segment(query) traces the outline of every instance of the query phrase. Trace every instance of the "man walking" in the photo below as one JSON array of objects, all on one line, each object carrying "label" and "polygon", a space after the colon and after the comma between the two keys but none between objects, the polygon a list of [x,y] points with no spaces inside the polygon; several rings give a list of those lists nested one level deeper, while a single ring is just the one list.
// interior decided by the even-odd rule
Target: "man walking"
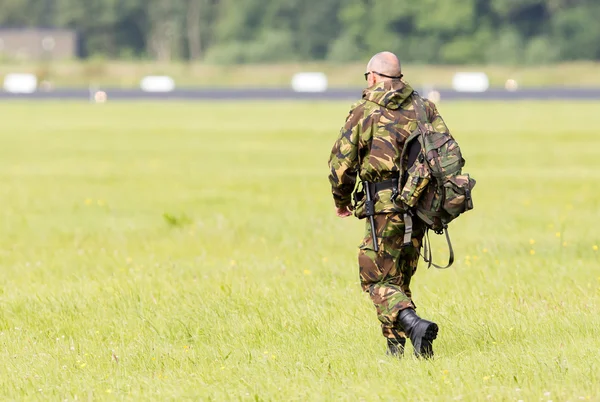
[{"label": "man walking", "polygon": [[[384,336],[387,340],[388,354],[399,356],[403,354],[406,336],[411,340],[417,356],[428,358],[433,356],[432,344],[438,333],[438,324],[419,318],[415,312],[415,305],[411,299],[410,282],[416,270],[424,231],[422,225],[415,219],[411,239],[405,239],[404,207],[393,202],[399,191],[398,187],[402,153],[406,139],[417,127],[418,119],[413,100],[419,95],[402,79],[401,66],[397,57],[388,51],[377,54],[369,61],[365,75],[369,87],[363,91],[362,100],[354,104],[336,142],[333,147],[329,161],[330,173],[329,177],[337,214],[340,218],[352,215],[352,195],[357,179],[368,184],[363,192],[368,194],[372,200],[373,226],[367,219],[365,236],[359,247],[358,262],[362,289],[369,294],[375,306]],[[446,125],[432,102],[423,99],[428,120],[437,132],[448,132]],[[367,214],[366,194],[361,195],[355,213],[357,217],[364,218]]]}]

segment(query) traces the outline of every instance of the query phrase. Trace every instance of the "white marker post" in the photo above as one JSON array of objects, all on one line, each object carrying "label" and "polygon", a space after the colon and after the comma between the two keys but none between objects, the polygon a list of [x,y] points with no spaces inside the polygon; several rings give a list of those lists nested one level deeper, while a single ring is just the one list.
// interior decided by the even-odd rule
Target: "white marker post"
[{"label": "white marker post", "polygon": [[37,77],[32,74],[10,73],[5,76],[3,85],[3,89],[7,92],[17,94],[30,94],[35,92],[37,88]]},{"label": "white marker post", "polygon": [[328,87],[328,82],[327,78],[325,74],[321,72],[306,72],[302,73],[298,73],[293,76],[291,84],[292,88],[295,92],[325,92]]},{"label": "white marker post", "polygon": [[482,72],[459,72],[454,75],[452,83],[453,89],[458,92],[475,92],[479,93],[487,91],[489,88],[489,82],[488,78],[486,74]]},{"label": "white marker post", "polygon": [[144,92],[157,92],[161,93],[172,92],[175,88],[175,83],[172,77],[166,76],[146,76],[141,80],[140,87]]}]

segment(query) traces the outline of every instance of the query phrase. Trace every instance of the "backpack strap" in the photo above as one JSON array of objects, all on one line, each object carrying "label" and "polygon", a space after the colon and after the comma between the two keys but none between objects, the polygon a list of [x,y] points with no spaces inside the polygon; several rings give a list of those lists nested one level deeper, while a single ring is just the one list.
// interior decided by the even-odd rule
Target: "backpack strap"
[{"label": "backpack strap", "polygon": [[[413,91],[412,96],[412,101],[415,111],[417,119],[417,123],[419,131],[424,135],[427,131],[425,124],[429,124],[427,117],[426,110],[422,99],[416,91]],[[411,211],[406,211],[403,216],[405,230],[402,247],[407,247],[412,245],[413,219],[412,220],[413,214]]]},{"label": "backpack strap", "polygon": [[416,91],[413,91],[412,100],[413,105],[416,113],[418,127],[422,134],[428,132],[426,125],[430,124],[429,120],[428,120],[426,108],[422,98]]}]

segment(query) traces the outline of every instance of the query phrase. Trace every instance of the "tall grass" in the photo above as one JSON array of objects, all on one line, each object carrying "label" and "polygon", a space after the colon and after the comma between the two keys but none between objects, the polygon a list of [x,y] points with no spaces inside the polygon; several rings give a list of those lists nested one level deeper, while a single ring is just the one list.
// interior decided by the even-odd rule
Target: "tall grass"
[{"label": "tall grass", "polygon": [[[374,309],[359,287],[356,256],[364,222],[336,219],[327,181],[327,156],[350,105],[335,103],[113,103],[102,105],[66,103],[4,103],[0,126],[0,194],[2,198],[0,249],[0,394],[3,400],[184,400],[600,400],[600,271],[599,267],[600,223],[600,129],[593,123],[598,103],[441,103],[440,109],[468,159],[466,170],[476,178],[475,209],[451,225],[458,261],[450,271],[418,269],[412,288],[420,314],[441,324],[434,361],[419,361],[409,355],[401,361],[387,357]],[[444,242],[435,238],[435,259],[445,259]]]}]

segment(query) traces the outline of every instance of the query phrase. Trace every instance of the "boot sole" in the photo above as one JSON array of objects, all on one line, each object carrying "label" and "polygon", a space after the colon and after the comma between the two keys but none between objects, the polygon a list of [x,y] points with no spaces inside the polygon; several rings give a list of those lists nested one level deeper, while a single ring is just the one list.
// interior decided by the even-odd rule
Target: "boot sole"
[{"label": "boot sole", "polygon": [[437,324],[422,319],[421,321],[413,331],[414,339],[413,344],[415,351],[416,357],[431,358],[434,356],[432,345],[433,341],[437,338],[438,331],[439,329]]}]

